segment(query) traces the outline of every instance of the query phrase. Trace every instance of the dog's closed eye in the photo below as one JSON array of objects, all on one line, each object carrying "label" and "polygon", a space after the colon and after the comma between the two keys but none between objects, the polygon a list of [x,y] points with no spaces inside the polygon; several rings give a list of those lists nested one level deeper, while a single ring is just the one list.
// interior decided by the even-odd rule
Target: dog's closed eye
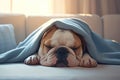
[{"label": "dog's closed eye", "polygon": [[80,48],[82,46],[77,46],[79,47],[71,47],[71,49],[75,51],[76,50]]},{"label": "dog's closed eye", "polygon": [[54,48],[52,46],[44,44],[44,46],[48,48],[49,49]]},{"label": "dog's closed eye", "polygon": [[73,48],[70,49],[74,50],[74,51],[78,49],[78,48],[71,47]]}]

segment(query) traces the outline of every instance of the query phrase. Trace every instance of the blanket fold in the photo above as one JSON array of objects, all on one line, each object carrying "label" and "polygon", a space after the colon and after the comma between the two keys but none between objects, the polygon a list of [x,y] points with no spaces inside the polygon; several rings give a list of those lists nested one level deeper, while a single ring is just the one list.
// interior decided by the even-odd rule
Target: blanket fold
[{"label": "blanket fold", "polygon": [[104,39],[97,34],[92,31],[87,24],[83,21],[78,19],[68,18],[62,18],[58,19],[52,19],[47,22],[31,33],[24,41],[20,42],[18,46],[14,49],[11,50],[4,53],[0,53],[0,63],[7,63],[22,62],[29,56],[35,53],[37,53],[38,49],[39,49],[40,41],[44,32],[51,27],[53,26],[51,25],[56,25],[58,28],[69,29],[75,32],[79,35],[83,36],[84,40],[85,39],[89,53],[95,60],[97,60],[98,63],[109,64],[120,64],[120,44],[114,41],[110,40]]}]

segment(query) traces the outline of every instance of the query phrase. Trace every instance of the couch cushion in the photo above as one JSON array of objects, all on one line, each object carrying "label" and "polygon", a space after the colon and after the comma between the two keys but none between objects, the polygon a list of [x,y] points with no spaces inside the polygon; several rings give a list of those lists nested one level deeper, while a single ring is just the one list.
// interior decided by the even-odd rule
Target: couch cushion
[{"label": "couch cushion", "polygon": [[116,41],[120,42],[120,36],[119,38],[120,32],[120,15],[107,15],[102,17],[104,26],[104,37],[108,39],[116,40]]},{"label": "couch cushion", "polygon": [[56,15],[42,16],[28,16],[26,22],[26,27],[27,35],[28,35],[37,28],[44,23],[52,18],[77,18],[81,19],[85,21],[90,25],[91,29],[102,36],[102,32],[103,34],[102,29],[102,23],[100,18],[96,15],[76,15],[69,14],[65,15]]},{"label": "couch cushion", "polygon": [[20,14],[0,14],[0,24],[12,24],[14,26],[15,32],[15,37],[18,44],[19,42],[24,40],[25,38],[25,16]]},{"label": "couch cushion", "polygon": [[0,24],[0,53],[2,53],[12,49],[16,47],[17,46],[14,33],[14,27],[10,24]]},{"label": "couch cushion", "polygon": [[26,22],[26,27],[27,35],[28,35],[33,31],[39,27],[39,26],[43,24],[49,20],[53,18],[62,18],[66,17],[66,18],[71,17],[75,18],[73,17],[78,17],[74,15],[50,15],[46,16],[40,15],[42,16],[28,16]]}]

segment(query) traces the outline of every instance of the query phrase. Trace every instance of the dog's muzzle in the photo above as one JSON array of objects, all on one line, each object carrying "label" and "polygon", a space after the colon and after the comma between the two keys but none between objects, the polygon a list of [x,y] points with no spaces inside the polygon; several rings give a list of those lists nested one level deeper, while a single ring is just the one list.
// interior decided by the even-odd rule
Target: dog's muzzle
[{"label": "dog's muzzle", "polygon": [[69,53],[67,49],[68,48],[63,47],[59,47],[55,52],[57,59],[58,59],[55,66],[60,67],[67,67],[68,63],[67,58]]}]

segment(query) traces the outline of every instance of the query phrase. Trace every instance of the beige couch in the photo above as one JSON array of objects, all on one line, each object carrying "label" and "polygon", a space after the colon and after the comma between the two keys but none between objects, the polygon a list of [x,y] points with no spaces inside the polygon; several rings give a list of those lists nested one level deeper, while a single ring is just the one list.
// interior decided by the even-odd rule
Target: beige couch
[{"label": "beige couch", "polygon": [[[30,66],[23,64],[13,63],[15,64],[0,64],[0,80],[9,80],[7,79],[14,80],[19,80],[23,79],[28,80],[119,80],[120,78],[120,66],[118,65],[98,65],[98,67],[94,68],[84,68],[80,67],[68,68],[61,68],[49,67],[39,66],[41,65],[34,66]],[[38,16],[26,16],[22,14],[0,14],[0,24],[5,24],[10,23],[8,24],[13,24],[15,31],[15,36],[17,44],[22,41],[33,31],[41,25],[47,21],[52,18],[60,18],[69,17],[78,18],[86,21],[89,25],[93,31],[97,33],[104,38],[109,39],[115,40],[119,42],[120,42],[120,36],[119,38],[120,30],[120,15],[106,15],[102,17],[100,17],[96,15],[85,15],[79,14],[75,15],[71,14],[65,15],[58,15]]]}]

